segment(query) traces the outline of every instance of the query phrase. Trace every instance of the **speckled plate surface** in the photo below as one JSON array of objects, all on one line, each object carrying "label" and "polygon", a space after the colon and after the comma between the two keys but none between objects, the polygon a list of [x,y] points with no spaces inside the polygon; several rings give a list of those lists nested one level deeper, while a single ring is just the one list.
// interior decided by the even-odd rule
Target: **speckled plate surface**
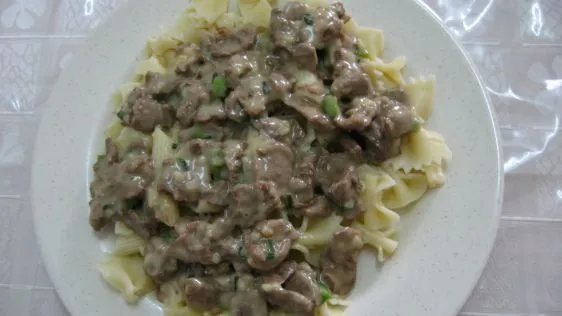
[{"label": "speckled plate surface", "polygon": [[[427,9],[411,0],[376,1],[356,0],[344,2],[351,13],[361,24],[382,28],[386,34],[387,56],[398,54],[408,56],[408,74],[435,74],[437,78],[436,106],[428,126],[445,136],[454,155],[445,187],[430,193],[410,212],[403,217],[401,245],[395,256],[382,267],[378,267],[367,253],[361,257],[358,285],[352,295],[348,315],[409,316],[453,316],[458,312],[478,279],[494,242],[501,206],[503,179],[497,129],[490,106],[474,68],[461,49]],[[176,15],[186,6],[186,0],[167,0],[156,5],[154,1],[131,1],[113,15],[107,23],[95,32],[61,77],[54,90],[40,127],[34,156],[32,180],[32,200],[36,230],[47,269],[64,303],[73,315],[87,316],[100,315],[108,316],[161,315],[161,310],[152,297],[144,298],[138,306],[129,306],[103,282],[95,267],[104,256],[104,241],[91,230],[88,223],[88,184],[91,178],[90,167],[101,146],[104,125],[110,113],[109,95],[125,80],[148,36],[157,34],[160,26],[171,24]]]}]

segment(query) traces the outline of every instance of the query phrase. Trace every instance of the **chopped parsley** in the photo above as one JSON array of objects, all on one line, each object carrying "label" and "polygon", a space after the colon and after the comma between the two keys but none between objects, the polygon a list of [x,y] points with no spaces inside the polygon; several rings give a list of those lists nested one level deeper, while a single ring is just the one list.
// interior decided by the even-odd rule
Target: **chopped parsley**
[{"label": "chopped parsley", "polygon": [[178,148],[178,145],[175,143],[174,142],[171,146],[172,149],[174,150]]},{"label": "chopped parsley", "polygon": [[198,125],[193,125],[189,130],[189,134],[190,134],[192,138],[207,139],[213,138],[212,137],[212,135],[205,132],[204,128],[202,126]]},{"label": "chopped parsley", "polygon": [[228,89],[226,77],[222,75],[214,74],[212,81],[212,85],[211,90],[212,96],[216,99],[222,99],[226,97],[227,91]]},{"label": "chopped parsley", "polygon": [[245,260],[248,258],[247,251],[245,247],[243,246],[245,245],[241,245],[238,250],[238,253],[239,257],[240,257]]},{"label": "chopped parsley", "polygon": [[127,113],[123,110],[119,110],[116,114],[117,116],[120,120],[124,120],[124,116],[125,117]]},{"label": "chopped parsley", "polygon": [[318,281],[318,285],[320,292],[321,300],[321,304],[332,298],[332,293],[329,287],[321,280]]},{"label": "chopped parsley", "polygon": [[313,16],[309,13],[306,13],[303,18],[303,19],[305,23],[305,24],[310,26],[314,24],[314,20]]},{"label": "chopped parsley", "polygon": [[225,164],[224,155],[223,151],[219,148],[213,148],[211,152],[211,156],[210,158],[212,167],[213,166],[221,166]]},{"label": "chopped parsley", "polygon": [[187,171],[189,169],[189,165],[187,161],[185,159],[181,158],[177,158],[176,161],[177,164],[182,171]]},{"label": "chopped parsley", "polygon": [[369,59],[370,57],[370,55],[368,51],[362,44],[358,43],[356,43],[355,46],[355,52],[356,56],[360,59]]},{"label": "chopped parsley", "polygon": [[338,102],[338,98],[333,95],[329,94],[324,97],[322,104],[324,111],[329,117],[333,118],[338,116],[341,115],[341,111]]},{"label": "chopped parsley", "polygon": [[346,202],[343,206],[344,210],[353,210],[355,207],[356,202],[353,200]]},{"label": "chopped parsley", "polygon": [[422,126],[422,122],[421,119],[417,118],[415,118],[414,123],[413,123],[411,128],[411,132],[416,132],[420,130]]},{"label": "chopped parsley", "polygon": [[268,238],[268,239],[265,240],[266,244],[266,258],[269,262],[270,261],[274,260],[276,256],[276,252],[275,245],[273,240]]},{"label": "chopped parsley", "polygon": [[168,230],[166,230],[161,236],[169,243],[173,242],[178,236],[176,232],[174,230],[170,229]]},{"label": "chopped parsley", "polygon": [[266,95],[270,94],[272,90],[272,88],[270,84],[268,82],[264,81],[262,83],[262,92]]}]

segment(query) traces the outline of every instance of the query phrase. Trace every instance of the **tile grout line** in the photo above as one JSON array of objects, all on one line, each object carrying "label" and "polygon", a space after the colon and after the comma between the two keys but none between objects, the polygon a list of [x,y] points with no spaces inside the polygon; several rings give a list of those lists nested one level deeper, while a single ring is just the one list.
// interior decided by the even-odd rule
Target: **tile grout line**
[{"label": "tile grout line", "polygon": [[52,34],[38,34],[34,35],[32,34],[28,35],[22,34],[24,35],[1,35],[0,33],[0,40],[15,40],[36,39],[82,39],[87,37],[87,35],[72,35]]},{"label": "tile grout line", "polygon": [[22,112],[14,111],[0,111],[0,116],[31,116],[35,115],[35,112],[29,111],[20,111]]},{"label": "tile grout line", "polygon": [[538,222],[557,223],[562,223],[562,219],[552,218],[529,217],[523,216],[501,216],[500,219],[505,221],[509,221],[530,222]]},{"label": "tile grout line", "polygon": [[28,285],[22,284],[0,284],[0,288],[3,288],[13,290],[22,290],[27,291],[32,290],[36,290],[51,291],[56,289],[54,287],[44,286]]},{"label": "tile grout line", "polygon": [[19,200],[21,199],[21,195],[8,195],[0,194],[0,199],[15,200]]}]

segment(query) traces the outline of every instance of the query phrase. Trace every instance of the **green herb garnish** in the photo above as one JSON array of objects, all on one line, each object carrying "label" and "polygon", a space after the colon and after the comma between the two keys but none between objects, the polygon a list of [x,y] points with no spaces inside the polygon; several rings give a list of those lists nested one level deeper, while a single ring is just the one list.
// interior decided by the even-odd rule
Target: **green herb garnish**
[{"label": "green herb garnish", "polygon": [[212,85],[212,92],[211,90],[212,96],[216,99],[222,99],[226,97],[228,87],[227,86],[227,81],[225,76],[216,74],[213,76]]},{"label": "green herb garnish", "polygon": [[224,156],[223,151],[219,148],[213,148],[211,154],[211,165],[214,166],[221,166],[225,164]]},{"label": "green herb garnish", "polygon": [[324,97],[322,104],[325,113],[329,116],[333,118],[338,116],[341,115],[341,110],[340,110],[337,98],[333,95],[329,94]]},{"label": "green herb garnish", "polygon": [[352,200],[347,202],[343,205],[344,210],[351,210],[355,208],[355,206],[356,202]]},{"label": "green herb garnish", "polygon": [[417,118],[415,118],[410,131],[413,132],[417,132],[421,129],[423,122],[422,124],[422,120],[416,117]]},{"label": "green herb garnish", "polygon": [[169,243],[173,242],[178,236],[178,235],[174,230],[170,229],[162,233],[162,238],[163,238]]},{"label": "green herb garnish", "polygon": [[262,92],[266,95],[268,95],[270,92],[271,94],[272,88],[268,82],[264,81],[262,83]]},{"label": "green herb garnish", "polygon": [[318,280],[318,285],[320,292],[321,300],[321,304],[332,298],[332,293],[329,287],[321,280],[319,282]]},{"label": "green herb garnish", "polygon": [[309,13],[306,13],[303,18],[303,19],[305,23],[305,24],[310,26],[314,24],[314,20],[313,16]]},{"label": "green herb garnish", "polygon": [[271,239],[267,239],[265,240],[266,244],[266,258],[269,262],[270,261],[274,260],[276,255],[275,252],[276,252],[275,247],[274,241]]},{"label": "green herb garnish", "polygon": [[177,164],[182,171],[187,171],[189,167],[189,165],[187,161],[185,159],[181,158],[177,158],[176,161]]},{"label": "green herb garnish", "polygon": [[213,136],[207,133],[206,133],[203,127],[199,125],[193,125],[188,131],[189,135],[193,138],[205,139],[209,139]]},{"label": "green herb garnish", "polygon": [[362,44],[358,43],[356,43],[355,46],[355,55],[361,59],[369,59],[370,57],[370,55],[368,51]]},{"label": "green herb garnish", "polygon": [[244,246],[245,245],[241,245],[238,250],[238,254],[240,258],[241,257],[244,260],[246,260],[248,257],[246,249]]},{"label": "green herb garnish", "polygon": [[179,147],[178,146],[176,143],[173,143],[171,146],[172,149],[175,150]]},{"label": "green herb garnish", "polygon": [[116,114],[117,116],[120,120],[124,120],[124,116],[125,117],[127,113],[123,110],[119,110]]}]

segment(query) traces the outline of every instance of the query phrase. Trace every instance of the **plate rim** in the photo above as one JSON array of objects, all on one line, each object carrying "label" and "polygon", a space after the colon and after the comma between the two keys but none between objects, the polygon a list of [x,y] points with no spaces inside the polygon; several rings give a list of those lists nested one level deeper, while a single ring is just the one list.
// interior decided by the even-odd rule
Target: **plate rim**
[{"label": "plate rim", "polygon": [[[503,149],[497,117],[489,94],[483,81],[481,74],[470,55],[435,12],[427,4],[420,0],[408,0],[421,8],[446,34],[466,61],[478,84],[479,91],[482,95],[485,102],[493,133],[492,137],[495,150],[494,155],[495,159],[494,166],[497,170],[496,179],[494,186],[496,201],[493,215],[487,225],[492,230],[491,234],[482,247],[480,259],[472,265],[479,266],[476,270],[477,276],[471,279],[470,290],[463,301],[458,303],[455,313],[460,312],[479,280],[486,266],[494,247],[498,231],[504,196],[504,186]],[[51,93],[42,111],[40,121],[38,125],[37,134],[34,144],[31,164],[30,189],[30,200],[33,216],[33,225],[36,238],[38,242],[42,260],[44,264],[50,279],[68,312],[72,315],[77,315],[80,310],[77,305],[72,304],[72,293],[59,291],[61,280],[52,275],[55,263],[50,258],[47,252],[46,239],[39,236],[42,229],[39,223],[40,215],[37,196],[40,190],[37,169],[42,155],[38,148],[44,137],[42,132],[49,129],[49,124],[46,119],[53,110],[53,93]],[[125,2],[119,7],[95,29],[89,33],[86,39],[74,53],[78,56],[82,51],[86,50],[99,40],[100,35],[104,34],[117,21],[114,17],[134,5],[130,2]],[[56,82],[52,91],[59,90],[63,84],[64,74],[68,72],[63,70]],[[77,58],[71,60],[71,64],[77,64]]]}]

